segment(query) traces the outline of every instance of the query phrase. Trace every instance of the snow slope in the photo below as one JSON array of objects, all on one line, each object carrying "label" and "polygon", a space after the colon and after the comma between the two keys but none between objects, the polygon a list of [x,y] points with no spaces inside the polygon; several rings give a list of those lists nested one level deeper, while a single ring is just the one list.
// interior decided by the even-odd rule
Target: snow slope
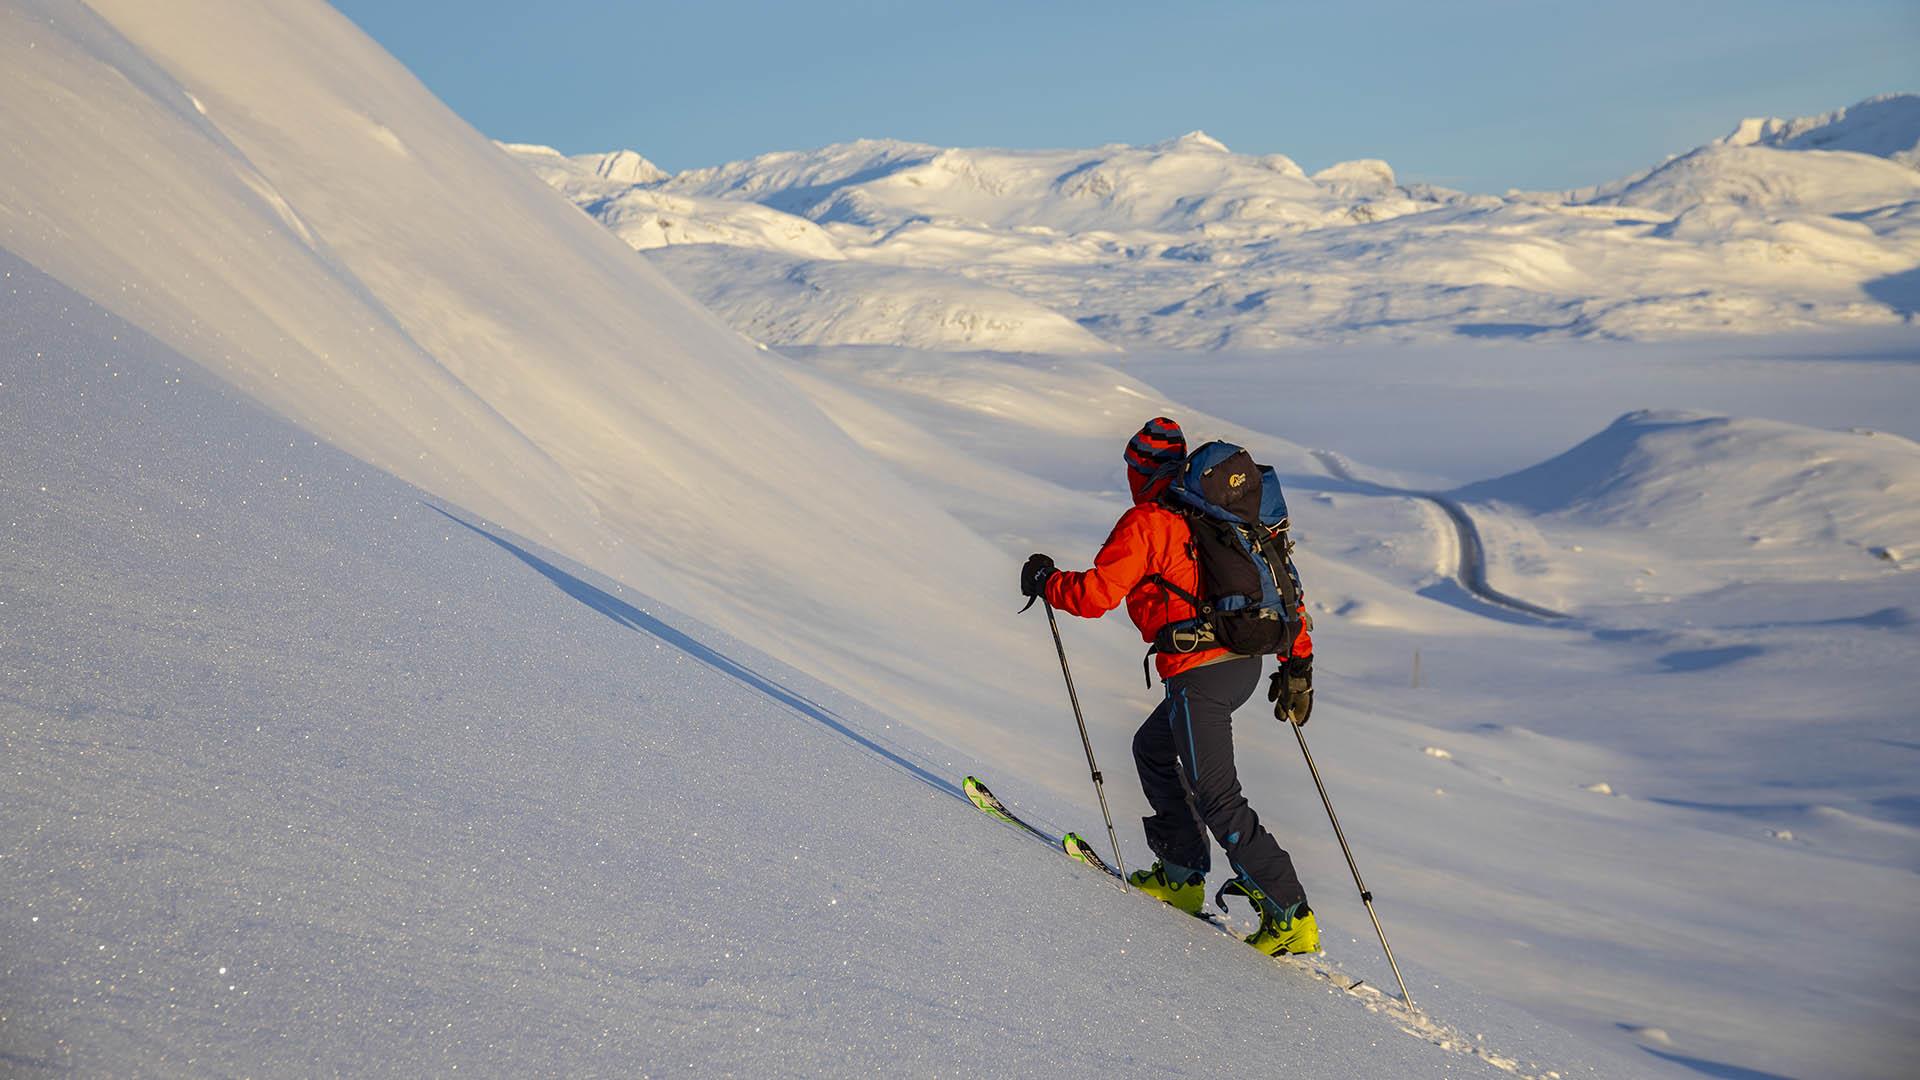
[{"label": "snow slope", "polygon": [[726,1072],[791,1075],[869,1071],[1211,1074],[1220,1061],[1263,1062],[1288,1075],[1321,1075],[1363,1060],[1394,1076],[1497,1072],[1392,1027],[1304,972],[1279,969],[1215,932],[1116,889],[965,806],[951,751],[895,727],[812,679],[337,452],[225,391],[162,346],[9,259],[2,420],[12,467],[0,476],[4,622],[0,732],[11,766],[0,775],[0,929],[6,1002],[0,1045],[7,1075],[358,1073],[362,1075]]},{"label": "snow slope", "polygon": [[1910,277],[1920,262],[1920,178],[1911,156],[1920,136],[1920,97],[1890,94],[1820,118],[1744,122],[1729,136],[1634,177],[1573,192],[1472,195],[1400,181],[1384,160],[1344,161],[1309,175],[1285,155],[1241,156],[1200,131],[1150,146],[1039,151],[949,148],[872,139],[637,180],[622,196],[561,185],[581,207],[613,226],[622,199],[647,207],[671,194],[691,198],[681,212],[713,216],[710,229],[674,219],[689,241],[652,229],[634,245],[651,250],[680,241],[771,247],[771,243],[721,238],[733,205],[749,204],[825,230],[836,258],[897,271],[896,278],[865,274],[861,288],[892,295],[862,312],[841,291],[817,314],[809,294],[779,286],[791,271],[757,258],[657,258],[658,265],[738,327],[776,344],[876,344],[1061,352],[1036,338],[954,335],[942,346],[912,324],[893,329],[901,293],[920,292],[932,303],[954,287],[929,273],[960,276],[1053,310],[1116,345],[1180,348],[1269,348],[1319,342],[1440,340],[1453,336],[1663,338],[1690,335],[1909,324],[1916,302]]},{"label": "snow slope", "polygon": [[[279,4],[237,19],[224,3],[49,2],[0,5],[0,129],[11,151],[0,165],[0,245],[121,315],[313,433],[436,494],[665,599],[782,657],[856,681],[878,702],[944,716],[989,741],[978,717],[1004,715],[980,686],[941,658],[969,651],[984,665],[1040,682],[1046,659],[987,645],[1003,613],[992,597],[1011,562],[867,456],[788,386],[767,359],[451,113],[344,19],[319,3]],[[881,624],[864,615],[880,597],[941,616]],[[858,545],[821,521],[864,520]]]}]

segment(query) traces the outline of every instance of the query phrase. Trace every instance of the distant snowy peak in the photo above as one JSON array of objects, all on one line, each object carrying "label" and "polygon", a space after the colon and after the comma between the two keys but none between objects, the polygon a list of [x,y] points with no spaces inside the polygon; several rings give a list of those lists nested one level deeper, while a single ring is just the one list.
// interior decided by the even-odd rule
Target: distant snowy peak
[{"label": "distant snowy peak", "polygon": [[1219,153],[1231,153],[1226,145],[1203,131],[1197,129],[1180,136],[1153,145],[1147,149],[1163,152],[1171,151],[1192,150]]},{"label": "distant snowy peak", "polygon": [[1764,146],[1790,150],[1823,150],[1848,151],[1891,159],[1920,169],[1920,94],[1898,93],[1882,95],[1821,115],[1791,119],[1753,118],[1743,119],[1733,132],[1717,141],[1720,146]]},{"label": "distant snowy peak", "polygon": [[641,155],[631,150],[619,150],[609,153],[576,155],[571,160],[588,169],[601,179],[632,184],[647,184],[666,180],[671,175]]},{"label": "distant snowy peak", "polygon": [[837,260],[844,257],[835,242],[815,223],[751,202],[718,199],[660,191],[657,184],[668,175],[636,152],[626,151],[568,157],[548,146],[502,143],[501,147],[638,251],[683,244],[721,244],[823,260]]},{"label": "distant snowy peak", "polygon": [[1313,174],[1311,180],[1331,190],[1354,195],[1388,193],[1397,186],[1396,174],[1388,163],[1378,159],[1362,159],[1338,163]]},{"label": "distant snowy peak", "polygon": [[809,151],[778,151],[723,165],[681,172],[663,183],[678,193],[756,201],[795,214],[840,187],[889,174],[900,169],[928,162],[943,152],[938,146],[884,139],[865,139]]},{"label": "distant snowy peak", "polygon": [[1697,208],[1727,205],[1765,212],[1791,210],[1826,215],[1854,214],[1920,200],[1920,95],[1891,93],[1817,116],[1792,119],[1748,118],[1726,136],[1631,177],[1568,195],[1571,202],[1640,207],[1678,215]]},{"label": "distant snowy peak", "polygon": [[524,163],[625,184],[652,184],[665,180],[671,175],[638,153],[630,150],[574,155],[570,156],[553,147],[541,144],[499,142],[495,143]]},{"label": "distant snowy peak", "polygon": [[1883,158],[1862,154],[1807,154],[1763,144],[1714,143],[1679,156],[1638,177],[1599,189],[1591,200],[1594,204],[1635,206],[1677,215],[1702,205],[1729,204],[1760,212],[1790,207],[1826,215],[1860,212],[1920,199],[1920,170]]}]

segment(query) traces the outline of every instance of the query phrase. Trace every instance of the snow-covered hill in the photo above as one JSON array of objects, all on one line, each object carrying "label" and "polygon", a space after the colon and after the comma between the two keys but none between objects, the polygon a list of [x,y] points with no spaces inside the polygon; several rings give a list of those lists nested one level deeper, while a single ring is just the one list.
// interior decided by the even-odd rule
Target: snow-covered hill
[{"label": "snow-covered hill", "polygon": [[[1633,412],[1561,456],[1520,472],[1460,489],[1461,497],[1504,501],[1537,513],[1561,514],[1597,525],[1633,529],[1681,526],[1744,531],[1748,537],[1799,547],[1831,543],[1862,552],[1920,546],[1920,446],[1902,436],[1871,431],[1827,432],[1785,423],[1673,410]],[[1837,552],[1824,549],[1809,554],[1830,561]],[[1731,533],[1707,541],[1718,546],[1734,538]]]},{"label": "snow-covered hill", "polygon": [[[1834,432],[1774,421],[1672,410],[1632,412],[1560,456],[1513,474],[1461,488],[1456,496],[1485,506],[1503,540],[1500,561],[1532,571],[1514,576],[1535,594],[1548,591],[1557,602],[1618,600],[1620,584],[1688,592],[1756,583],[1876,580],[1920,551],[1920,444],[1898,435],[1865,430]],[[1507,510],[1521,511],[1525,525],[1497,520]],[[1579,568],[1567,565],[1569,549],[1578,553]]]},{"label": "snow-covered hill", "polygon": [[[737,327],[775,344],[937,344],[920,325],[890,322],[902,307],[944,309],[979,287],[998,288],[1071,319],[1113,345],[1185,348],[1270,347],[1312,342],[1443,339],[1450,336],[1663,338],[1700,333],[1744,333],[1909,323],[1915,307],[1910,275],[1920,263],[1920,176],[1911,157],[1920,137],[1920,97],[1893,94],[1824,116],[1790,121],[1743,121],[1732,135],[1633,177],[1572,192],[1476,196],[1400,181],[1384,160],[1342,162],[1309,175],[1285,155],[1241,156],[1200,131],[1152,146],[1049,151],[958,149],[874,139],[645,178],[621,192],[583,189],[551,168],[558,154],[527,157],[592,215],[631,231],[631,207],[675,222],[631,238],[637,248],[709,242],[906,271],[893,280],[865,273],[816,312],[807,292],[782,286],[792,267],[722,250],[658,264]],[[784,215],[791,236],[818,225],[833,253],[806,252],[773,240],[725,238],[739,203]],[[1029,334],[947,334],[947,347],[1058,352],[1051,326]],[[851,295],[864,287],[887,297],[865,305]],[[686,214],[711,216],[706,227],[684,221]],[[665,209],[668,194],[695,199]]]}]

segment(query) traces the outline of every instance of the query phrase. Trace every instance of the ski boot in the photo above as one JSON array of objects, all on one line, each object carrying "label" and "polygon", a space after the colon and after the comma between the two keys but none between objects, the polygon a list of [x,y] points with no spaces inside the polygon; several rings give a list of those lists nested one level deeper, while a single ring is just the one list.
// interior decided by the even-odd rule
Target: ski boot
[{"label": "ski boot", "polygon": [[[1201,917],[1205,899],[1204,876],[1196,872],[1188,872],[1182,881],[1170,878],[1165,863],[1157,860],[1150,869],[1136,870],[1128,876],[1128,883],[1140,891],[1156,898],[1190,915]],[[1176,869],[1176,876],[1183,872]]]},{"label": "ski boot", "polygon": [[1247,898],[1261,915],[1261,924],[1255,932],[1242,940],[1268,956],[1295,955],[1320,951],[1317,921],[1304,899],[1281,909],[1255,885],[1243,876],[1224,884],[1216,896],[1216,903],[1226,911],[1225,897],[1235,894]]},{"label": "ski boot", "polygon": [[1286,913],[1277,917],[1272,912],[1264,912],[1261,924],[1255,933],[1245,938],[1246,943],[1269,956],[1306,954],[1320,952],[1319,936],[1315,916],[1303,901],[1287,909]]}]

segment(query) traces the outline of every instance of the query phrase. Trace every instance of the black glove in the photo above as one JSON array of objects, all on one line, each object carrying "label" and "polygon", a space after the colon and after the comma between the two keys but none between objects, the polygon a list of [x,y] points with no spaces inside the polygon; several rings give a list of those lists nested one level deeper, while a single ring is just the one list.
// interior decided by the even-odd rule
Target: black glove
[{"label": "black glove", "polygon": [[1022,595],[1030,597],[1041,597],[1047,580],[1057,572],[1053,559],[1045,554],[1033,554],[1027,561],[1020,572],[1020,587]]},{"label": "black glove", "polygon": [[1313,702],[1312,657],[1308,656],[1282,660],[1280,669],[1271,676],[1268,698],[1275,703],[1275,715],[1280,720],[1304,726],[1311,715]]}]

